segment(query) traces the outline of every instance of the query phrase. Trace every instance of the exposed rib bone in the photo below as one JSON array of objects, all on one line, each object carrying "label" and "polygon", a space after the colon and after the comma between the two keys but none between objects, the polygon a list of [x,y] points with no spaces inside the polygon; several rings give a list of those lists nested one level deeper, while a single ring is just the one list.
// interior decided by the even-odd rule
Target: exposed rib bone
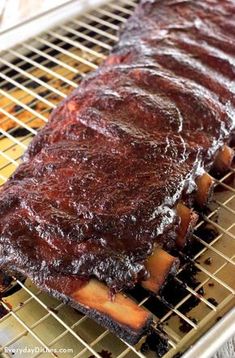
[{"label": "exposed rib bone", "polygon": [[209,174],[205,172],[205,173],[196,179],[197,189],[195,200],[198,206],[203,207],[207,205],[211,198],[213,193],[214,184],[214,180],[213,179]]},{"label": "exposed rib bone", "polygon": [[146,280],[141,282],[142,287],[156,294],[162,288],[167,277],[170,273],[174,273],[177,269],[179,264],[179,259],[171,255],[162,249],[157,247],[154,252],[146,261],[145,265],[151,276]]},{"label": "exposed rib bone", "polygon": [[231,166],[233,160],[234,154],[234,150],[228,146],[226,145],[224,145],[218,153],[215,159],[214,165],[213,166],[213,170],[214,170],[218,173],[223,173],[227,171]]},{"label": "exposed rib bone", "polygon": [[180,224],[178,229],[176,243],[179,248],[183,248],[187,240],[190,236],[196,224],[198,219],[198,215],[191,209],[186,206],[182,203],[177,204],[177,214],[180,218]]},{"label": "exposed rib bone", "polygon": [[[142,287],[156,294],[164,284],[169,273],[174,273],[177,269],[179,264],[179,260],[162,249],[157,248],[151,256],[147,260],[145,265],[150,274],[149,278],[141,283]],[[184,246],[194,227],[198,219],[198,215],[191,209],[186,206],[182,203],[177,204],[177,213],[181,220],[178,231],[178,235],[176,241],[177,247],[181,248]]]},{"label": "exposed rib bone", "polygon": [[135,344],[145,332],[147,332],[152,321],[152,317],[150,313],[143,308],[139,306],[131,299],[118,292],[111,300],[109,287],[95,279],[91,279],[88,281],[83,283],[80,279],[72,276],[58,277],[58,279],[52,278],[45,283],[46,289],[68,302],[75,308],[92,318],[96,319],[105,327],[127,341],[131,344]]}]

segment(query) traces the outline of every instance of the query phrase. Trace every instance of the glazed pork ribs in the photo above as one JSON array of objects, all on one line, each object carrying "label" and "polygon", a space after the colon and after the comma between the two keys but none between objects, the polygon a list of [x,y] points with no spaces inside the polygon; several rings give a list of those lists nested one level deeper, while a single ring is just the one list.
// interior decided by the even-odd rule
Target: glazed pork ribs
[{"label": "glazed pork ribs", "polygon": [[187,1],[163,0],[159,1],[142,1],[123,29],[119,41],[103,65],[83,81],[75,91],[54,110],[48,123],[33,140],[23,158],[23,162],[2,188],[0,194],[0,267],[8,272],[24,274],[35,282],[38,286],[93,317],[130,343],[136,343],[152,322],[150,314],[120,292],[139,284],[156,295],[169,274],[176,272],[179,260],[170,254],[172,248],[182,249],[190,235],[198,217],[191,207],[204,208],[211,196],[214,184],[208,170],[222,173],[230,167],[234,152],[230,147],[234,125],[234,103],[235,49],[235,3],[228,0],[210,0]]}]

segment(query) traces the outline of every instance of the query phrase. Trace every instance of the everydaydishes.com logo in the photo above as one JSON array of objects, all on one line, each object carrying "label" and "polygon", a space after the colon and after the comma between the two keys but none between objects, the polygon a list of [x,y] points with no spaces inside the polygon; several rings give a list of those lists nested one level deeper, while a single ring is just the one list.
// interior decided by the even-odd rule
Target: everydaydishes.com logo
[{"label": "everydaydishes.com logo", "polygon": [[59,349],[54,348],[48,349],[50,348],[38,347],[26,347],[28,346],[21,348],[13,348],[5,347],[4,350],[5,353],[18,354],[26,354],[47,353],[58,353],[62,354],[69,353],[73,353],[73,349],[71,348],[57,348]]}]

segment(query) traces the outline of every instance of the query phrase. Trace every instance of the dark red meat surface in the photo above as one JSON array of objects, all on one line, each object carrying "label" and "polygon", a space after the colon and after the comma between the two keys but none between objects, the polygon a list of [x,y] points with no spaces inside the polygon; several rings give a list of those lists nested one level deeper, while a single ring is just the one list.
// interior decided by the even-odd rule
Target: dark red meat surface
[{"label": "dark red meat surface", "polygon": [[84,278],[95,277],[105,282],[114,290],[130,287],[146,275],[144,260],[152,252],[155,241],[164,246],[174,241],[178,220],[174,207],[182,196],[192,195],[195,189],[195,178],[210,167],[219,148],[230,139],[230,135],[234,127],[235,29],[235,2],[227,0],[163,0],[159,1],[142,1],[123,29],[119,41],[106,61],[98,70],[87,77],[77,89],[54,110],[48,123],[32,141],[21,164],[0,192],[0,265],[4,268],[25,274],[36,281],[60,273]]}]

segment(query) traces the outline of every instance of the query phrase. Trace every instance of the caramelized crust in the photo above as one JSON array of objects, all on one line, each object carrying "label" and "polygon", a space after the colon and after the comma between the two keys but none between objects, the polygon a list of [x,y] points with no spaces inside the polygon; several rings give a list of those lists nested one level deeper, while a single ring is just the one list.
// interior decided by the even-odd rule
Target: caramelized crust
[{"label": "caramelized crust", "polygon": [[[86,280],[94,277],[105,282],[114,292],[131,287],[147,277],[145,261],[153,251],[156,244],[163,246],[177,239],[178,217],[175,209],[183,194],[187,196],[194,196],[196,178],[210,169],[219,149],[229,141],[234,125],[234,88],[233,84],[235,72],[234,24],[235,4],[230,0],[185,1],[171,0],[153,1],[143,0],[120,34],[120,40],[102,66],[83,81],[79,87],[54,110],[48,123],[32,141],[21,164],[0,192],[0,266],[29,275],[33,280],[58,275],[82,277]],[[206,204],[211,181],[204,177],[202,187],[197,179],[198,188],[197,201],[200,206]]]}]

